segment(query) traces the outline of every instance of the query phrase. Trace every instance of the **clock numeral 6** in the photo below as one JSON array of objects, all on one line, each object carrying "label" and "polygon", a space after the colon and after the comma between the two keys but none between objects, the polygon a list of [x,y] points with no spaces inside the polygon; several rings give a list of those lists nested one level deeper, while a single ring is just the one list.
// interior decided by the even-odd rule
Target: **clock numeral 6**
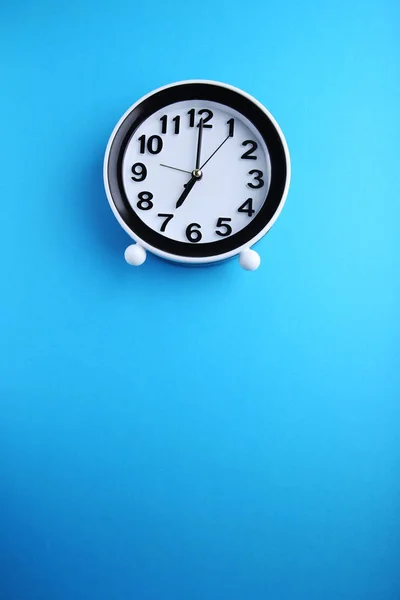
[{"label": "clock numeral 6", "polygon": [[146,152],[146,148],[149,153],[154,155],[160,153],[163,147],[163,142],[161,137],[157,135],[153,135],[149,137],[146,144],[146,137],[147,136],[143,135],[138,138],[140,145],[140,153],[143,154]]},{"label": "clock numeral 6", "polygon": [[250,217],[256,212],[253,208],[253,198],[249,198],[239,207],[237,212],[244,213],[245,213]]},{"label": "clock numeral 6", "polygon": [[153,206],[152,200],[153,196],[152,192],[144,191],[138,194],[139,202],[137,202],[137,207],[141,210],[150,210]]},{"label": "clock numeral 6", "polygon": [[201,225],[197,223],[191,223],[186,229],[186,236],[189,241],[195,243],[199,242],[202,238],[202,234],[199,230],[201,227]]},{"label": "clock numeral 6", "polygon": [[232,232],[232,228],[228,223],[233,219],[229,218],[219,218],[217,222],[217,227],[220,228],[225,228],[223,229],[225,230],[221,231],[216,230],[215,233],[220,236],[223,237],[229,236]]},{"label": "clock numeral 6", "polygon": [[255,175],[254,180],[258,183],[256,184],[255,184],[251,182],[247,184],[249,188],[258,189],[264,186],[264,180],[262,179],[263,175],[263,172],[259,170],[254,169],[249,172],[249,175]]},{"label": "clock numeral 6", "polygon": [[146,166],[142,163],[138,162],[133,165],[131,169],[133,175],[131,179],[136,182],[140,182],[147,178],[147,170]]}]

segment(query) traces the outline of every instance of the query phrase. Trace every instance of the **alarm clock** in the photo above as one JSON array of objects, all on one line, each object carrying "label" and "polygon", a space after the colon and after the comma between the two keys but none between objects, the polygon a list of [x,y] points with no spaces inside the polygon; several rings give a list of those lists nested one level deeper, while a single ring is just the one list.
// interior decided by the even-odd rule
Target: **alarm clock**
[{"label": "alarm clock", "polygon": [[260,256],[252,248],[270,229],[281,212],[288,192],[290,180],[290,161],[288,147],[280,127],[266,108],[250,95],[232,86],[213,81],[193,80],[174,83],[151,92],[132,105],[117,123],[107,145],[104,162],[104,184],[110,206],[119,223],[135,242],[127,247],[124,257],[129,264],[137,266],[144,263],[148,251],[165,259],[189,265],[201,265],[217,263],[237,256],[243,269],[254,270],[260,265]]}]

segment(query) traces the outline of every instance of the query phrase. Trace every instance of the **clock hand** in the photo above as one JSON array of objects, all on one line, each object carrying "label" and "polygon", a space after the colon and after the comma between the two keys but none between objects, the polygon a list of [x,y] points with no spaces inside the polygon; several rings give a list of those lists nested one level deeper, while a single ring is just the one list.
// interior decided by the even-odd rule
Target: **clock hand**
[{"label": "clock hand", "polygon": [[201,145],[202,146],[203,126],[203,119],[201,119],[199,125],[198,141],[197,146],[196,164],[195,167],[196,170],[200,169]]},{"label": "clock hand", "polygon": [[218,151],[225,143],[231,136],[229,134],[226,138],[217,148],[211,155],[203,164],[200,168],[201,171],[204,167]]},{"label": "clock hand", "polygon": [[191,171],[189,171],[174,167],[169,165],[161,164],[159,165],[161,166],[175,170],[190,174],[191,174]]},{"label": "clock hand", "polygon": [[[179,198],[176,203],[176,208],[178,208],[183,204],[185,200],[197,181],[201,178],[201,172],[195,170],[191,178],[184,186],[184,190]],[[198,173],[200,173],[200,177],[199,175]]]}]

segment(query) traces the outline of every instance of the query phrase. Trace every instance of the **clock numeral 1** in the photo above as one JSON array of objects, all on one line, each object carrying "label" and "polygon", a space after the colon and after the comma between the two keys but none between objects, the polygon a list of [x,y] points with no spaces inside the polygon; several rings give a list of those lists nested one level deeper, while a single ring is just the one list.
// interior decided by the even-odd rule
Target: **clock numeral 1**
[{"label": "clock numeral 1", "polygon": [[201,225],[197,223],[191,223],[186,229],[186,236],[189,241],[195,243],[199,242],[202,238],[202,235],[200,231]]},{"label": "clock numeral 1", "polygon": [[147,151],[151,154],[159,154],[163,147],[163,142],[161,137],[157,135],[153,135],[149,137],[146,145],[146,137],[147,136],[143,135],[138,138],[140,145],[140,154],[144,154],[147,146]]},{"label": "clock numeral 1", "polygon": [[249,198],[239,207],[237,212],[244,213],[245,213],[250,217],[256,212],[253,208],[253,198]]},{"label": "clock numeral 1", "polygon": [[161,226],[160,231],[163,232],[165,231],[167,226],[169,222],[173,217],[175,215],[171,214],[167,214],[159,213],[157,216],[165,219]]},{"label": "clock numeral 1", "polygon": [[144,191],[138,194],[139,202],[137,202],[137,207],[141,210],[150,210],[153,206],[152,200],[153,196],[152,192]]},{"label": "clock numeral 1", "polygon": [[220,236],[223,237],[229,236],[232,232],[232,228],[228,223],[233,219],[229,218],[219,218],[216,226],[219,228],[223,228],[223,231],[220,231],[216,230],[215,233]]},{"label": "clock numeral 1", "polygon": [[[166,135],[167,131],[167,125],[168,117],[169,116],[165,115],[160,118],[160,119],[162,126],[161,133]],[[177,116],[172,119],[172,121],[174,124],[174,134],[179,134],[180,130],[180,116]]]},{"label": "clock numeral 1", "polygon": [[233,137],[234,135],[234,129],[235,123],[234,118],[232,118],[226,122],[229,127],[229,137]]},{"label": "clock numeral 1", "polygon": [[[213,113],[211,110],[207,109],[200,109],[197,114],[201,117],[198,124],[197,125],[198,128],[201,120],[203,121],[203,128],[212,128],[212,124],[207,123],[213,118]],[[194,128],[195,124],[195,118],[196,112],[194,108],[189,110],[187,114],[189,115],[189,126]],[[203,115],[207,115],[205,116],[203,118]]]},{"label": "clock numeral 1", "polygon": [[244,159],[257,160],[257,156],[253,155],[253,153],[257,150],[258,146],[257,143],[251,140],[247,140],[242,143],[242,147],[251,146],[251,148],[244,153],[241,157],[241,159]]}]

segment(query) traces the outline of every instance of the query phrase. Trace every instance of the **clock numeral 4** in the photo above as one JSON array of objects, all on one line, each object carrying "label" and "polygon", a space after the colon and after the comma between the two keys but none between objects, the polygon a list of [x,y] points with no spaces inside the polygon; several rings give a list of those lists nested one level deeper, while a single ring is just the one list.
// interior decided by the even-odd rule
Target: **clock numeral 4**
[{"label": "clock numeral 4", "polygon": [[248,183],[247,186],[254,189],[258,189],[264,186],[264,180],[262,179],[263,175],[263,172],[259,170],[255,169],[254,169],[249,172],[249,175],[254,175],[254,179],[257,183],[258,184],[254,184],[253,182]]},{"label": "clock numeral 4", "polygon": [[160,153],[163,147],[163,142],[161,137],[157,135],[151,135],[148,139],[146,143],[146,137],[147,136],[143,135],[138,138],[140,145],[140,153],[143,154],[146,152],[146,148],[149,153],[154,155]]},{"label": "clock numeral 4", "polygon": [[[199,127],[200,121],[203,120],[203,128],[212,128],[212,124],[209,124],[209,122],[213,117],[213,113],[211,110],[207,109],[200,109],[197,114],[200,116],[199,123],[195,126]],[[189,110],[187,114],[189,115],[189,126],[194,128],[195,124],[195,118],[196,112],[194,108]],[[207,115],[205,116],[203,118],[203,115]]]},{"label": "clock numeral 4", "polygon": [[133,165],[131,169],[133,175],[131,178],[133,181],[138,182],[144,181],[145,178],[146,180],[147,174],[147,170],[146,166],[142,163],[138,162]]},{"label": "clock numeral 4", "polygon": [[233,219],[229,218],[219,218],[217,222],[217,228],[223,228],[223,231],[220,231],[216,230],[215,233],[220,236],[223,237],[229,236],[232,232],[232,228],[228,223]]},{"label": "clock numeral 4", "polygon": [[160,230],[161,232],[165,232],[167,226],[170,220],[172,219],[174,215],[172,214],[167,214],[159,213],[157,216],[165,219],[161,226]]},{"label": "clock numeral 4", "polygon": [[245,213],[250,217],[256,212],[253,208],[253,198],[249,198],[239,207],[237,212],[244,213]]},{"label": "clock numeral 4", "polygon": [[198,242],[202,239],[202,235],[200,231],[201,225],[197,223],[191,223],[186,229],[186,236],[189,241],[193,243],[197,243]]},{"label": "clock numeral 4", "polygon": [[256,150],[257,150],[258,146],[256,142],[251,140],[247,140],[242,143],[242,147],[251,146],[250,149],[245,152],[241,157],[241,159],[257,160],[257,156],[253,154]]},{"label": "clock numeral 4", "polygon": [[147,191],[143,191],[138,194],[139,201],[137,203],[137,207],[141,210],[149,210],[153,207],[153,203],[151,200],[153,199],[153,195],[152,193]]}]

